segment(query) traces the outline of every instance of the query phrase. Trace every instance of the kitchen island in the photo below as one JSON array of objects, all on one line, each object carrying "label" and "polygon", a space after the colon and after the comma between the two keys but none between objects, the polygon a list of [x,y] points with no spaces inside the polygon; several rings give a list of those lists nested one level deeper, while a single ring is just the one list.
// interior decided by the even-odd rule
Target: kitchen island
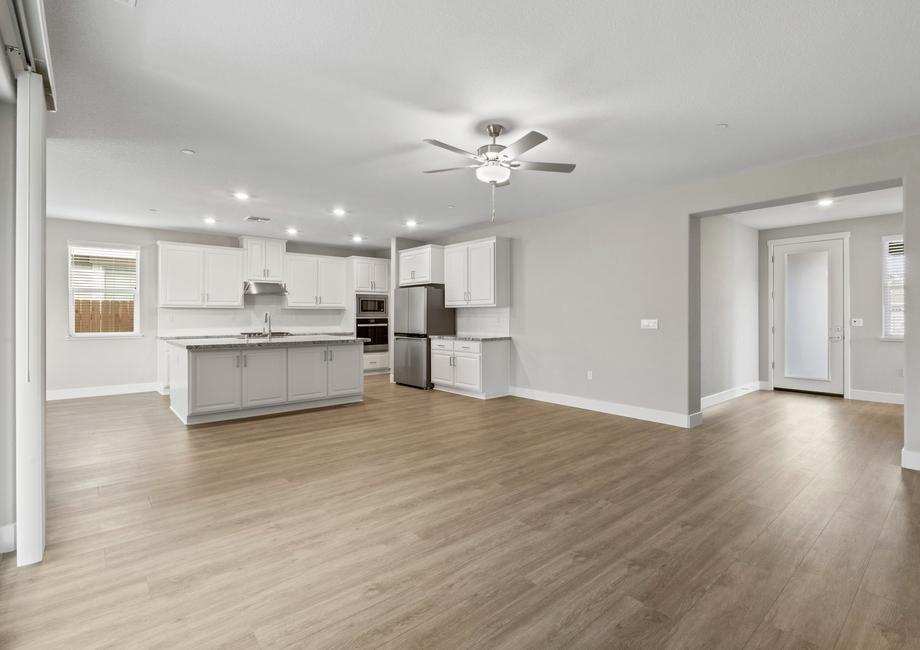
[{"label": "kitchen island", "polygon": [[169,340],[170,408],[184,424],[197,424],[363,401],[363,349],[366,339],[322,334],[256,338],[238,337],[183,339]]}]

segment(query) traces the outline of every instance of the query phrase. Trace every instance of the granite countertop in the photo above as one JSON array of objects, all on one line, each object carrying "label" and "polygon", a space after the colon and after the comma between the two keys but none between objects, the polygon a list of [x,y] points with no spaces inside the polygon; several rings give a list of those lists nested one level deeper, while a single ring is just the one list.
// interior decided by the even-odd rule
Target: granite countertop
[{"label": "granite countertop", "polygon": [[429,338],[435,339],[454,340],[477,341],[511,340],[511,336],[493,335],[433,335]]},{"label": "granite countertop", "polygon": [[190,338],[179,338],[166,340],[169,344],[192,351],[197,350],[214,350],[243,348],[247,349],[271,347],[293,347],[313,345],[326,345],[330,344],[347,345],[370,342],[369,338],[356,338],[352,336],[317,335],[298,335],[273,338],[256,338],[226,337],[212,338],[208,337]]},{"label": "granite countertop", "polygon": [[[158,339],[166,341],[185,339],[211,339],[222,338],[220,339],[234,338],[240,335],[242,331],[237,330],[220,333],[206,334],[190,332],[186,333],[158,336]],[[278,331],[288,331],[297,336],[319,336],[354,337],[356,333],[352,331],[346,332],[303,332],[291,331],[297,328],[277,327]],[[250,331],[260,331],[260,326],[253,326]]]}]

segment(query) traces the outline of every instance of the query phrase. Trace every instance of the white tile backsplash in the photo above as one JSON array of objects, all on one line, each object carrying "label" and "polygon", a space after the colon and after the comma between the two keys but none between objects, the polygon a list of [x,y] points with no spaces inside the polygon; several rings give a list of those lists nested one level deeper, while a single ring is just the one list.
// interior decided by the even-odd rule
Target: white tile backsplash
[{"label": "white tile backsplash", "polygon": [[456,329],[458,335],[489,335],[510,336],[510,307],[469,307],[456,309]]}]

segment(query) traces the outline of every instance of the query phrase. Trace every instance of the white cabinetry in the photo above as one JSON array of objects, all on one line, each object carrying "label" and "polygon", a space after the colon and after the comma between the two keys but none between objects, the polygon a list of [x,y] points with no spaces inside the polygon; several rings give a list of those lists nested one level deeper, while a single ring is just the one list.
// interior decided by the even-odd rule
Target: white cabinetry
[{"label": "white cabinetry", "polygon": [[242,372],[239,351],[229,350],[196,352],[192,354],[189,365],[189,408],[191,413],[200,414],[238,409],[241,407],[241,384]]},{"label": "white cabinetry", "polygon": [[507,239],[494,237],[447,246],[444,250],[445,270],[445,307],[489,307],[505,306],[509,305],[510,283],[510,248]]},{"label": "white cabinetry", "polygon": [[288,400],[287,383],[287,348],[273,348],[266,349],[245,350],[241,353],[243,370],[242,377],[242,408],[284,403]]},{"label": "white cabinetry", "polygon": [[498,340],[470,341],[433,338],[431,345],[431,381],[437,389],[485,399],[507,395],[509,391],[510,375],[510,341],[506,339]]},{"label": "white cabinetry", "polygon": [[444,247],[436,245],[427,245],[399,251],[399,286],[407,286],[423,284],[444,284]]},{"label": "white cabinetry", "polygon": [[283,269],[286,246],[285,240],[250,237],[241,237],[240,241],[245,253],[245,259],[246,279],[256,281],[269,281],[282,282],[284,276]]},{"label": "white cabinetry", "polygon": [[346,346],[329,346],[328,351],[328,396],[350,395],[362,390],[363,382],[363,346],[353,345]]},{"label": "white cabinetry", "polygon": [[164,242],[159,242],[158,281],[159,307],[210,307],[239,308],[243,306],[243,249]]},{"label": "white cabinetry", "polygon": [[346,262],[344,258],[317,256],[287,253],[285,257],[285,282],[287,290],[287,304],[288,308],[344,309],[346,305]]},{"label": "white cabinetry", "polygon": [[363,355],[364,359],[363,363],[364,371],[368,373],[383,371],[389,369],[389,356],[388,352],[370,352]]},{"label": "white cabinetry", "polygon": [[287,367],[288,379],[288,393],[290,401],[301,401],[321,399],[327,396],[327,371],[326,362],[328,355],[328,348],[322,346],[288,347],[288,363]]},{"label": "white cabinetry", "polygon": [[385,259],[353,257],[349,259],[353,265],[352,272],[354,279],[353,291],[363,293],[384,293],[388,292],[389,276],[389,261]]}]

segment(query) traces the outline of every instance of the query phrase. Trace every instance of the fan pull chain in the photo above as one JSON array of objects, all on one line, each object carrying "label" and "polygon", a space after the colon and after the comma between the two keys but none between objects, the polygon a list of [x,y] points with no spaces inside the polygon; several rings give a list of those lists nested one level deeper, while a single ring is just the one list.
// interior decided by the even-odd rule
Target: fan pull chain
[{"label": "fan pull chain", "polygon": [[496,184],[494,181],[490,183],[491,187],[491,222],[495,223],[494,222],[495,216],[495,196]]}]

